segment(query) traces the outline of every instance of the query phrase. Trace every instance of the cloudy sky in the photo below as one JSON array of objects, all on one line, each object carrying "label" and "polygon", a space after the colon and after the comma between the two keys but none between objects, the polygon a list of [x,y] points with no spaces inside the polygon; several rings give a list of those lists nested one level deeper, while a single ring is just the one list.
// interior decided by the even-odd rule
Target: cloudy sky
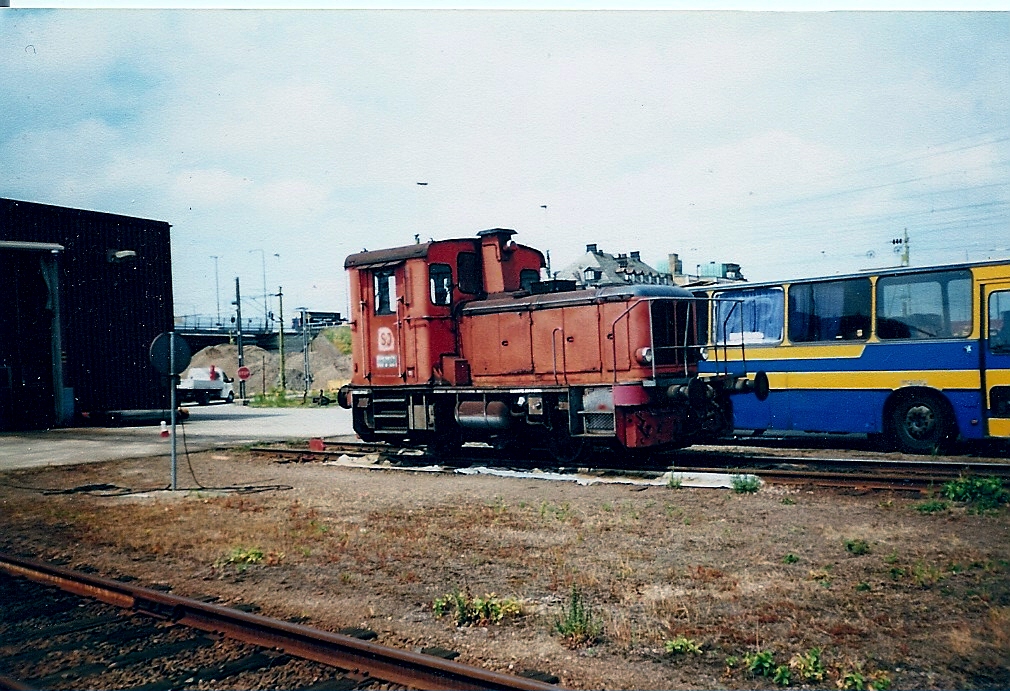
[{"label": "cloudy sky", "polygon": [[711,261],[739,263],[751,281],[828,274],[897,263],[891,240],[908,231],[913,266],[1010,256],[1010,14],[979,12],[773,12],[51,10],[17,8],[0,11],[0,105],[0,196],[158,219],[172,224],[176,314],[213,314],[230,309],[236,275],[242,279],[245,314],[262,313],[264,272],[269,293],[283,285],[285,312],[299,306],[345,311],[344,259],[349,253],[475,233],[491,226],[515,228],[518,241],[549,251],[555,270],[578,257],[591,242],[612,253],[640,250],[645,261],[664,269],[668,253],[679,252],[687,270]]}]

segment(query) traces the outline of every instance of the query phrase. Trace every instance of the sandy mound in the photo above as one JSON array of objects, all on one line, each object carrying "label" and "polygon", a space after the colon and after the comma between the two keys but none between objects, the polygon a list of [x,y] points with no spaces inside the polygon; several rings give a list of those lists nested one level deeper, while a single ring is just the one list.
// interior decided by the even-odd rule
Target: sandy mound
[{"label": "sandy mound", "polygon": [[[310,391],[316,392],[320,389],[334,391],[350,379],[351,356],[342,354],[322,333],[313,339],[309,348],[309,368],[312,382]],[[252,372],[247,382],[247,396],[263,393],[280,386],[280,353],[266,350],[257,346],[244,346],[244,363]],[[213,364],[231,377],[235,377],[238,366],[238,350],[236,345],[222,344],[204,348],[193,355],[190,368],[206,368]],[[292,391],[304,391],[304,356],[300,349],[289,348],[286,343],[284,365],[287,390]],[[300,346],[300,341],[294,338],[296,346]],[[186,376],[188,369],[182,376]]]}]

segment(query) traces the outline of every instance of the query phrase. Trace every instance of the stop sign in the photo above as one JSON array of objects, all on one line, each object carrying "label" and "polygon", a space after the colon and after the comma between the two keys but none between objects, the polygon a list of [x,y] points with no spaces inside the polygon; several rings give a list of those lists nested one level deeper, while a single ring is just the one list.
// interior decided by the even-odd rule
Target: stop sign
[{"label": "stop sign", "polygon": [[249,379],[251,373],[249,368],[246,366],[240,366],[237,371],[237,376],[240,381],[245,381]]}]

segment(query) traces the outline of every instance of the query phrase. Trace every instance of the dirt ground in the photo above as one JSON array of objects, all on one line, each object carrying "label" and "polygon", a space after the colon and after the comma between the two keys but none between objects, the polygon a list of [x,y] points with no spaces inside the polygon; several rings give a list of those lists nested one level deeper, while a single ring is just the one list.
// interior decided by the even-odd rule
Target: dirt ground
[{"label": "dirt ground", "polygon": [[[915,495],[764,488],[753,494],[662,486],[588,485],[527,479],[278,462],[238,451],[204,453],[180,461],[180,482],[206,488],[180,492],[121,493],[120,489],[47,495],[36,489],[70,489],[99,483],[137,491],[166,485],[168,460],[150,459],[7,473],[0,477],[0,550],[170,586],[180,595],[219,597],[222,603],[255,603],[266,616],[293,618],[324,628],[364,627],[377,631],[379,643],[416,650],[435,646],[460,652],[459,660],[503,671],[537,670],[555,675],[571,688],[654,689],[775,688],[775,680],[747,670],[753,661],[798,688],[1010,688],[1010,526],[1007,509],[978,516],[955,504],[931,514],[917,509],[925,499]],[[452,615],[437,616],[432,603],[458,590],[470,598],[495,593],[499,601],[520,605],[520,613],[497,622],[457,626]],[[573,586],[598,636],[581,645],[557,632],[557,622],[571,623]],[[242,493],[211,489],[235,484],[262,490]],[[813,649],[821,649],[822,678],[818,679]]]}]

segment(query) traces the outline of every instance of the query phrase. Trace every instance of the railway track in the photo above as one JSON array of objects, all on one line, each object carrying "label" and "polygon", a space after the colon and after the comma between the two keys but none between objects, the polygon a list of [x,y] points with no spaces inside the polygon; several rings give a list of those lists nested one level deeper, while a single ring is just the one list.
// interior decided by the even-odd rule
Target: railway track
[{"label": "railway track", "polygon": [[68,569],[0,552],[0,622],[0,689],[127,688],[148,691],[194,688],[211,684],[216,688],[357,689],[456,689],[545,690],[559,687],[531,678],[507,675],[459,663],[434,655],[388,648],[367,640],[370,632],[333,633]]},{"label": "railway track", "polygon": [[[768,483],[818,486],[864,490],[892,490],[926,492],[963,475],[994,476],[1010,483],[1010,464],[978,460],[967,457],[952,457],[948,460],[845,457],[797,456],[722,447],[698,447],[656,454],[646,462],[632,466],[608,464],[607,455],[600,457],[601,465],[592,469],[599,474],[658,477],[668,470],[708,473],[755,474]],[[358,456],[376,454],[382,459],[396,465],[420,465],[443,464],[450,468],[480,465],[513,468],[544,468],[543,458],[505,457],[491,448],[465,447],[462,453],[449,459],[434,458],[416,450],[396,447],[385,444],[336,441],[311,449],[304,447],[253,447],[252,452],[300,462],[333,461],[345,455]],[[580,469],[553,466],[552,471],[575,472]]]}]

